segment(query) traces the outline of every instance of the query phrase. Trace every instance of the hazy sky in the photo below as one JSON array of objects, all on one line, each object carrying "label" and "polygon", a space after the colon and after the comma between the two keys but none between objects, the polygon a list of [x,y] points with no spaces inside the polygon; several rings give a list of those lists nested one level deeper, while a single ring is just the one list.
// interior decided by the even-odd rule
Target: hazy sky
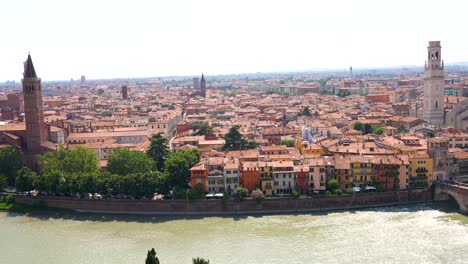
[{"label": "hazy sky", "polygon": [[238,73],[302,70],[324,68],[375,67],[424,64],[428,40],[441,40],[443,49],[442,56],[445,62],[468,61],[468,1],[396,0],[383,1],[371,0],[325,0],[321,1],[305,0],[266,1],[254,0],[167,0],[163,1],[153,0],[81,0],[77,1],[57,0],[7,0],[0,2],[0,83],[9,80],[20,80],[23,72],[22,64],[30,50],[39,77],[45,80],[58,80],[77,79],[83,74],[89,79],[106,78],[149,77],[153,76]]}]

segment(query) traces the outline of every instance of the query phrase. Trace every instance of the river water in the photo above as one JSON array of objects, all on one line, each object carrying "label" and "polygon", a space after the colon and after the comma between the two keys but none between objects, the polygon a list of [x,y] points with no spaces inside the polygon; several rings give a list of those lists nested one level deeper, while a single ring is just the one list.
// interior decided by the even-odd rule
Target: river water
[{"label": "river water", "polygon": [[0,263],[70,264],[79,263],[144,263],[147,250],[154,247],[161,263],[190,264],[192,258],[199,256],[210,260],[212,264],[225,263],[407,263],[468,263],[468,217],[444,209],[433,205],[415,205],[352,211],[334,212],[318,214],[282,215],[238,217],[209,217],[179,218],[140,216],[112,216],[80,215],[65,213],[49,213],[30,215],[11,213],[0,213]]}]

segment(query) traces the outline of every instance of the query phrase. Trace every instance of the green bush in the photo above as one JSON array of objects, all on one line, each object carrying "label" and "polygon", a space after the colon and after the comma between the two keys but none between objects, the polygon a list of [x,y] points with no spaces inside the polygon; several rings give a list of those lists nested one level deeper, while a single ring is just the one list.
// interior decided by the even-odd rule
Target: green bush
[{"label": "green bush", "polygon": [[298,191],[294,190],[292,191],[292,195],[294,198],[298,198],[300,195]]},{"label": "green bush", "polygon": [[174,189],[173,187],[173,198],[176,199],[186,199],[187,191],[188,190],[179,187],[175,187]]},{"label": "green bush", "polygon": [[222,207],[224,210],[227,209],[228,200],[229,198],[228,199],[228,194],[225,192],[222,199]]},{"label": "green bush", "polygon": [[331,179],[331,180],[327,182],[327,190],[329,191],[333,191],[338,188],[339,184],[337,180],[338,179]]},{"label": "green bush", "polygon": [[343,194],[342,190],[338,189],[337,189],[333,192],[337,195],[342,195]]},{"label": "green bush", "polygon": [[244,198],[248,196],[248,190],[244,188],[241,186],[240,186],[236,188],[233,193],[233,197],[237,200],[240,201],[244,200]]},{"label": "green bush", "polygon": [[13,204],[15,200],[13,195],[11,194],[9,194],[6,198],[6,203],[9,204]]}]

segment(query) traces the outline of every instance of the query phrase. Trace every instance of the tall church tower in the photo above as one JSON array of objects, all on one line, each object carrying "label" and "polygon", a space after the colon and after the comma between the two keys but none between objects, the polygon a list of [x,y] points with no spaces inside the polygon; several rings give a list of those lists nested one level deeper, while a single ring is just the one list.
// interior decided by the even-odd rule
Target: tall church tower
[{"label": "tall church tower", "polygon": [[444,125],[444,96],[443,92],[444,82],[444,63],[441,59],[441,48],[440,41],[429,41],[428,54],[427,60],[425,64],[424,85],[423,119],[428,122],[440,125]]},{"label": "tall church tower", "polygon": [[29,54],[27,60],[24,64],[24,70],[22,82],[23,86],[24,106],[26,125],[26,149],[29,154],[40,154],[42,150],[41,144],[46,141],[46,128],[44,122],[43,103],[41,89],[41,79],[37,77],[33,63],[30,55]]},{"label": "tall church tower", "polygon": [[121,89],[122,89],[122,98],[123,100],[127,100],[128,98],[128,87],[125,85],[123,85]]},{"label": "tall church tower", "polygon": [[201,95],[202,97],[206,97],[206,83],[203,73],[202,75],[200,85],[200,89]]}]

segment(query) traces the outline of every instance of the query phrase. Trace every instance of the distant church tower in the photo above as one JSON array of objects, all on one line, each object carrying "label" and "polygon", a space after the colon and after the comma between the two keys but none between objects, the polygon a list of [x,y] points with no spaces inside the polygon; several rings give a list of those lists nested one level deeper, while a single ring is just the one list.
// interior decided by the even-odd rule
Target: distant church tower
[{"label": "distant church tower", "polygon": [[122,98],[123,100],[127,100],[128,98],[128,87],[125,85],[124,85],[121,87],[122,91],[121,89],[122,94]]},{"label": "distant church tower", "polygon": [[44,121],[43,104],[41,89],[41,79],[37,77],[33,63],[30,55],[29,54],[27,60],[24,64],[24,70],[22,82],[23,86],[24,106],[26,125],[26,149],[29,154],[38,154],[42,153],[42,149],[41,144],[47,140],[46,129]]},{"label": "distant church tower", "polygon": [[203,73],[202,75],[200,85],[200,89],[201,95],[202,97],[206,97],[206,83]]},{"label": "distant church tower", "polygon": [[423,115],[423,119],[428,122],[441,125],[444,125],[444,96],[443,92],[444,82],[444,63],[441,59],[441,48],[440,41],[429,41],[428,56],[425,66],[424,81],[424,92]]}]

